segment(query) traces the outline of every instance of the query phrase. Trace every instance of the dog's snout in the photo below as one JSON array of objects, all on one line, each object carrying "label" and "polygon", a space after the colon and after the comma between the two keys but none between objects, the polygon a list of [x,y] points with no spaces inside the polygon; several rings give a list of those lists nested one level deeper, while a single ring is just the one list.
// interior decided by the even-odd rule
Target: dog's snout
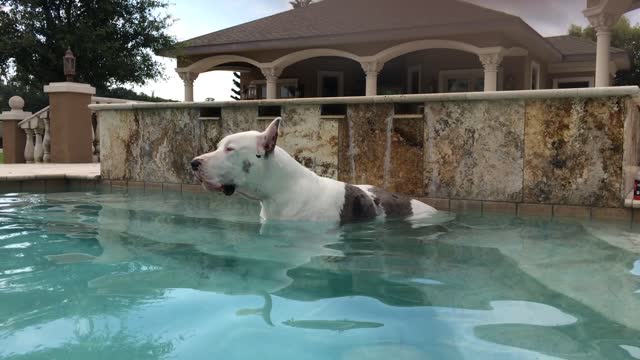
[{"label": "dog's snout", "polygon": [[202,164],[201,160],[197,159],[193,159],[190,164],[193,171],[197,171],[201,165]]}]

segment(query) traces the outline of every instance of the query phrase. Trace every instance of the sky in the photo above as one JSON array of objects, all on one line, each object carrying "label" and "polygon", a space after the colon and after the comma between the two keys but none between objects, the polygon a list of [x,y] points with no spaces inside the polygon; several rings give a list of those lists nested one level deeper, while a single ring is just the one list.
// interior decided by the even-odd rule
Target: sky
[{"label": "sky", "polygon": [[[176,19],[169,31],[180,41],[226,28],[290,9],[289,0],[174,0],[168,11]],[[518,16],[544,36],[565,35],[570,24],[589,25],[582,14],[587,0],[466,0],[466,1]],[[224,70],[200,74],[194,85],[194,101],[203,101],[207,98],[218,100],[230,100],[233,74]],[[156,81],[134,89],[164,98],[178,100],[183,100],[183,83],[174,70],[176,66],[175,59],[159,58],[165,69],[166,80]],[[633,24],[640,22],[640,10],[627,14]]]}]

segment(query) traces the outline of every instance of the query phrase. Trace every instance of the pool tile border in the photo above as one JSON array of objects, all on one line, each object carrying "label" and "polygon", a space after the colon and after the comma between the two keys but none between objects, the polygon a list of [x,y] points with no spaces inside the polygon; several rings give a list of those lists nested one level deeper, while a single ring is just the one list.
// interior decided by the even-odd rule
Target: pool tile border
[{"label": "pool tile border", "polygon": [[[450,211],[455,213],[464,214],[492,215],[497,214],[528,217],[538,217],[562,219],[578,219],[598,221],[613,221],[629,223],[640,223],[640,209],[624,208],[605,208],[559,205],[484,201],[472,200],[422,197],[418,199],[442,211]],[[187,193],[191,194],[207,193],[199,184],[188,184],[96,179],[67,178],[55,176],[44,179],[28,178],[21,180],[13,179],[9,181],[0,181],[0,194],[23,192],[49,193],[71,191],[94,191],[98,189],[107,191],[132,189],[147,192]]]}]

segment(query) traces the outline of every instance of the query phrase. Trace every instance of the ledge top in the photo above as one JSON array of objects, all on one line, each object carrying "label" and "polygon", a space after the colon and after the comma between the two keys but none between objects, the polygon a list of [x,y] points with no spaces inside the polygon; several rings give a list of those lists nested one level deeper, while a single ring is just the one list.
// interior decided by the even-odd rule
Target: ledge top
[{"label": "ledge top", "polygon": [[453,101],[511,100],[547,99],[564,98],[582,98],[628,96],[640,96],[640,88],[636,86],[622,86],[617,87],[569,89],[524,90],[514,91],[449,93],[401,95],[343,97],[323,98],[307,98],[264,100],[231,101],[209,102],[180,102],[146,103],[100,104],[89,105],[89,108],[95,111],[108,110],[153,109],[168,109],[224,107],[271,106],[302,105],[347,104],[405,103]]}]

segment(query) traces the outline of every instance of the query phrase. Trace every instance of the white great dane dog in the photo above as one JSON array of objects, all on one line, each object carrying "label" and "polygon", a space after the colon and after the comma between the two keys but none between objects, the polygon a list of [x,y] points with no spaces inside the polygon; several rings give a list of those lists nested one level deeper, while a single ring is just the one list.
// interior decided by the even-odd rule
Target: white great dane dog
[{"label": "white great dane dog", "polygon": [[251,131],[238,133],[227,136],[220,141],[215,151],[198,156],[191,161],[191,169],[207,191],[221,192],[230,197],[235,193],[260,202],[262,207],[261,216],[264,220],[297,220],[331,222],[341,225],[354,222],[373,220],[379,218],[413,219],[429,217],[436,213],[435,209],[417,200],[395,195],[377,187],[366,185],[353,185],[319,176],[299,163],[284,150],[276,145],[281,118],[276,118],[264,132]]}]

